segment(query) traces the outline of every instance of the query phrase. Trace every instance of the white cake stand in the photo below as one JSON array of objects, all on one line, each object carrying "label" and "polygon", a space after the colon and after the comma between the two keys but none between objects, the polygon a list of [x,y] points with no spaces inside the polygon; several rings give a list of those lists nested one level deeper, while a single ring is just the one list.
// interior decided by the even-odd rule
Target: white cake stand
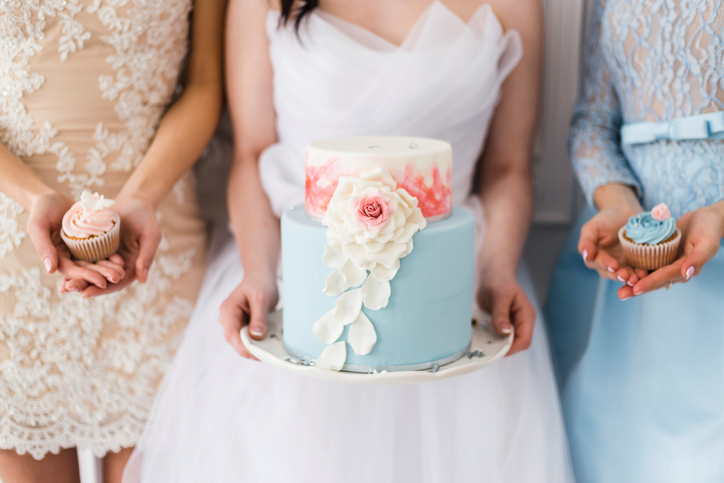
[{"label": "white cake stand", "polygon": [[268,336],[260,341],[249,338],[247,325],[241,330],[241,338],[250,353],[265,363],[305,376],[332,381],[366,385],[402,385],[437,381],[465,374],[482,368],[502,358],[510,349],[513,339],[513,333],[506,337],[499,336],[490,324],[490,315],[474,307],[472,330],[472,343],[468,354],[455,361],[437,368],[428,370],[373,373],[369,374],[321,369],[301,362],[290,356],[283,346],[281,337],[282,317],[282,310],[272,312],[268,319]]}]

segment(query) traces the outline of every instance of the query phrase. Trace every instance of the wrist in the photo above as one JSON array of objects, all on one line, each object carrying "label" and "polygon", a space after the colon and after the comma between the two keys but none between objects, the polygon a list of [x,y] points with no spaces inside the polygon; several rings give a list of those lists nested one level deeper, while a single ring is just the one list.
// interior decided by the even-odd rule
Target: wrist
[{"label": "wrist", "polygon": [[516,281],[516,275],[517,267],[513,267],[512,265],[505,265],[499,264],[497,265],[483,265],[479,273],[480,277],[481,285],[499,284],[505,284]]},{"label": "wrist", "polygon": [[614,209],[625,213],[631,215],[641,212],[643,209],[634,190],[631,186],[615,183],[611,183],[598,187],[594,194],[594,203],[599,210]]}]

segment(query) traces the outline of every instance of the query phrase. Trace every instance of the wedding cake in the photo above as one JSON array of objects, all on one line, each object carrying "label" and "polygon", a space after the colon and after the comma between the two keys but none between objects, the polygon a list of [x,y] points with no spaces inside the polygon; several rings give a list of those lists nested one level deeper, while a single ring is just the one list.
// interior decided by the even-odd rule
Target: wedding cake
[{"label": "wedding cake", "polygon": [[292,357],[323,369],[368,372],[432,369],[453,361],[466,354],[470,346],[473,291],[474,237],[473,217],[466,209],[452,206],[452,149],[448,143],[434,139],[403,137],[352,137],[311,142],[306,151],[306,203],[288,211],[282,216],[282,252],[284,305],[282,338],[285,348]]}]

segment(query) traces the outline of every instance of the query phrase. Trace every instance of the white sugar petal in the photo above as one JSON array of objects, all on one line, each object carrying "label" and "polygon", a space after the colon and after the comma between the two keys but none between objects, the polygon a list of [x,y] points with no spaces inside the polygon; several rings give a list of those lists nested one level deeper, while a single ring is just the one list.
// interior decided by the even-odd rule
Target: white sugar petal
[{"label": "white sugar petal", "polygon": [[364,269],[369,269],[375,264],[370,261],[367,252],[363,246],[354,243],[351,243],[344,245],[343,250],[344,255],[352,260],[355,264],[357,266]]},{"label": "white sugar petal", "polygon": [[372,180],[380,182],[391,189],[391,190],[395,190],[397,186],[397,183],[391,175],[384,168],[378,167],[378,168],[363,174],[360,177],[367,180]]},{"label": "white sugar petal", "polygon": [[332,309],[315,323],[313,327],[313,330],[319,341],[328,344],[334,343],[340,337],[345,327],[338,321],[334,315],[335,309]]},{"label": "white sugar petal", "polygon": [[357,355],[364,355],[369,354],[375,345],[377,340],[377,336],[373,325],[362,311],[356,321],[350,325],[348,336],[348,342],[349,344]]},{"label": "white sugar petal", "polygon": [[352,260],[348,259],[339,270],[339,272],[344,278],[345,285],[349,288],[358,286],[362,284],[365,280],[367,276],[367,271],[356,266]]},{"label": "white sugar petal", "polygon": [[393,268],[406,251],[408,245],[389,242],[383,251],[376,253],[370,253],[369,258],[373,261],[383,265],[387,268]]},{"label": "white sugar petal", "polygon": [[346,342],[340,341],[326,347],[316,361],[315,366],[321,368],[336,371],[340,371],[343,367],[346,360]]},{"label": "white sugar petal", "polygon": [[[325,252],[322,259],[326,266],[333,268],[339,268],[343,265],[345,261],[345,257],[340,253],[342,244],[338,242],[336,243],[327,243],[325,247]],[[335,244],[338,244],[340,248],[340,252],[336,251],[334,247]]]},{"label": "white sugar petal", "polygon": [[382,243],[375,241],[370,241],[364,244],[365,248],[368,253],[376,253],[381,251],[385,249],[386,245],[386,243]]},{"label": "white sugar petal", "polygon": [[400,263],[399,258],[395,266],[391,268],[387,268],[380,264],[376,264],[371,270],[371,274],[379,281],[389,281],[393,279],[400,267]]},{"label": "white sugar petal", "polygon": [[361,310],[362,304],[361,289],[354,289],[341,294],[338,298],[336,303],[335,316],[339,322],[345,325],[352,323],[358,316]]},{"label": "white sugar petal", "polygon": [[413,223],[408,223],[404,228],[402,232],[395,240],[396,243],[406,243],[411,240],[412,236],[419,231],[418,225]]},{"label": "white sugar petal", "polygon": [[327,277],[323,291],[326,295],[333,296],[339,295],[351,287],[346,283],[344,275],[339,271],[341,270],[336,270]]},{"label": "white sugar petal", "polygon": [[391,287],[389,281],[381,281],[373,276],[367,278],[367,279],[361,288],[361,298],[367,308],[374,310],[378,310],[387,306],[388,304],[391,293]]}]

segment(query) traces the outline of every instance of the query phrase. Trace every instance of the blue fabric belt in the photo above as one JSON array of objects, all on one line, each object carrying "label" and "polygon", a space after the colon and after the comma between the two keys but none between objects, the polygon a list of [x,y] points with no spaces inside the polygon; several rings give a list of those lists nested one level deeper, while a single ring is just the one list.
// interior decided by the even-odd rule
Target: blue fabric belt
[{"label": "blue fabric belt", "polygon": [[724,139],[724,111],[674,119],[670,121],[629,123],[623,125],[621,129],[621,145],[631,145],[652,143],[661,140],[692,140],[715,139]]}]

